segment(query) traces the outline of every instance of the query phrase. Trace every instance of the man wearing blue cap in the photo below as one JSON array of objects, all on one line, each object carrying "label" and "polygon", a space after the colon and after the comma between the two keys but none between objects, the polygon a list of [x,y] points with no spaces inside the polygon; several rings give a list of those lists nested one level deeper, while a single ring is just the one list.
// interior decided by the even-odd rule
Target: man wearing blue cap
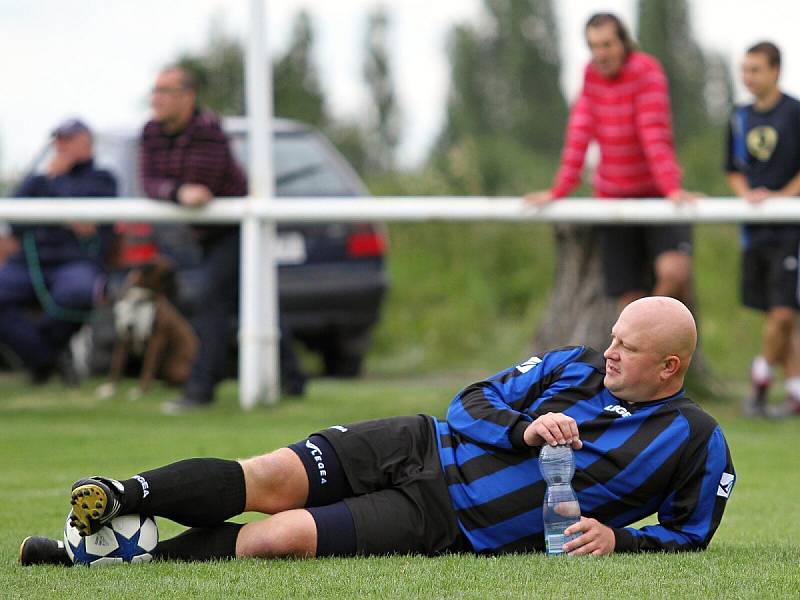
[{"label": "man wearing blue cap", "polygon": [[[111,226],[99,226],[89,223],[65,223],[56,225],[32,225],[14,226],[13,231],[21,246],[0,269],[0,342],[16,354],[28,370],[34,383],[45,382],[59,364],[62,375],[70,374],[64,352],[71,337],[89,317],[92,309],[102,297],[105,285],[104,262],[111,245],[113,234]],[[68,119],[53,129],[53,155],[44,174],[30,174],[21,184],[14,195],[19,198],[38,197],[107,197],[116,195],[116,181],[108,171],[95,168],[93,161],[93,139],[89,127],[80,119]],[[33,306],[42,312],[25,310]],[[68,383],[75,382],[73,377],[64,379]],[[40,313],[35,319],[30,313]]]}]

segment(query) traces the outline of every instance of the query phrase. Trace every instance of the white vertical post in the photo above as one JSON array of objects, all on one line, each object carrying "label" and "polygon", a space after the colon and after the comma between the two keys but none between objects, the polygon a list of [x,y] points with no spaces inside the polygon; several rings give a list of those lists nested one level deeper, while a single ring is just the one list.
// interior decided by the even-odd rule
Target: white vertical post
[{"label": "white vertical post", "polygon": [[277,273],[274,254],[275,225],[273,221],[260,221],[252,207],[255,202],[272,202],[274,197],[273,157],[272,152],[272,119],[273,107],[271,58],[267,50],[264,6],[267,0],[250,0],[250,11],[245,70],[246,103],[248,120],[248,169],[250,206],[242,222],[239,351],[240,405],[246,409],[252,408],[260,401],[271,403],[277,402],[279,385],[278,338],[278,304]]}]

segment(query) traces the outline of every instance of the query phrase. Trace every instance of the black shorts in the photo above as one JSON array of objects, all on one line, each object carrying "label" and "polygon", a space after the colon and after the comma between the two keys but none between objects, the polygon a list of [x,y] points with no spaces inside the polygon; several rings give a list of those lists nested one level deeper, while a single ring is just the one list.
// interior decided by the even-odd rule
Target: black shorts
[{"label": "black shorts", "polygon": [[642,225],[626,226],[605,226],[599,228],[605,289],[609,296],[616,297],[628,292],[639,291],[650,292],[655,282],[653,266],[657,257],[665,252],[674,251],[692,256],[692,229],[690,225]]},{"label": "black shorts", "polygon": [[743,305],[765,311],[774,307],[788,307],[796,309],[800,308],[798,301],[798,264],[800,248],[800,238],[796,239],[776,240],[772,243],[755,245],[745,249],[742,256],[742,285],[741,290]]},{"label": "black shorts", "polygon": [[352,515],[355,527],[357,553],[363,555],[379,555],[397,553],[415,553],[432,555],[447,551],[470,550],[459,529],[440,463],[433,422],[427,415],[418,415],[369,421],[329,428],[313,434],[324,437],[334,448],[354,495],[343,500]]}]

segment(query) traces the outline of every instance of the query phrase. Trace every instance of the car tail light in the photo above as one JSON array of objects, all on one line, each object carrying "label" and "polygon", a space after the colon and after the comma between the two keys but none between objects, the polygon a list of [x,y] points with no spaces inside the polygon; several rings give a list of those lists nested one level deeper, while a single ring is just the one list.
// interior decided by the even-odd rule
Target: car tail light
[{"label": "car tail light", "polygon": [[141,264],[154,260],[159,253],[154,238],[154,229],[151,223],[137,223],[121,222],[114,225],[114,230],[117,235],[120,247],[118,260],[121,266],[127,267]]},{"label": "car tail light", "polygon": [[346,252],[348,256],[362,258],[383,256],[386,249],[386,241],[383,235],[376,231],[371,227],[367,226],[350,234],[347,241]]}]

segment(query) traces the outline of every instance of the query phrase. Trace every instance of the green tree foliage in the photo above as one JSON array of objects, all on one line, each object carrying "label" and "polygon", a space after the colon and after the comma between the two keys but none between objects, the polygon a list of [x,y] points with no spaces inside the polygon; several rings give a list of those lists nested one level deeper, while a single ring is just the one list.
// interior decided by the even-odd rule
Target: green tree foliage
[{"label": "green tree foliage", "polygon": [[722,54],[713,51],[706,54],[706,80],[705,95],[710,121],[717,126],[726,123],[733,106],[734,92],[733,78],[728,63]]},{"label": "green tree foliage", "polygon": [[693,36],[690,20],[690,12],[686,0],[639,0],[638,32],[641,48],[659,58],[664,67],[669,83],[674,129],[686,186],[709,193],[724,194],[728,192],[721,169],[723,129],[733,104],[733,84],[730,69],[723,57],[717,53],[703,51]]},{"label": "green tree foliage", "polygon": [[198,102],[224,115],[243,115],[245,110],[244,68],[243,49],[240,41],[225,31],[224,26],[215,20],[212,25],[207,46],[203,52],[195,54],[183,53],[176,63],[196,75],[198,84]]},{"label": "green tree foliage", "polygon": [[322,92],[318,74],[311,55],[314,39],[310,16],[302,10],[295,19],[291,43],[285,55],[274,66],[274,83],[275,113],[283,117],[299,119],[323,128],[328,122],[325,106],[324,97]]},{"label": "green tree foliage", "polygon": [[381,7],[368,16],[365,62],[363,74],[369,89],[372,104],[373,122],[370,128],[370,152],[375,167],[380,171],[391,171],[394,164],[394,154],[400,138],[400,114],[395,91],[391,76],[390,63],[387,46],[388,41],[389,21],[385,8]]},{"label": "green tree foliage", "polygon": [[[364,172],[370,153],[366,148],[363,133],[355,123],[334,123],[327,113],[324,95],[321,88],[317,69],[312,58],[314,39],[312,23],[308,13],[300,12],[295,19],[291,41],[284,55],[273,63],[273,80],[274,108],[276,116],[295,119],[317,126],[327,133],[333,142],[360,172]],[[196,53],[183,53],[176,63],[196,73],[198,80],[198,101],[222,115],[243,115],[245,110],[244,53],[242,42],[229,33],[215,20],[205,49]]]},{"label": "green tree foliage", "polygon": [[482,51],[479,37],[474,29],[467,25],[458,25],[449,34],[448,51],[451,74],[451,86],[447,108],[446,123],[439,142],[440,147],[445,149],[458,143],[459,139],[471,135],[485,134],[489,130],[486,101],[486,96],[481,78],[477,74],[481,71]]},{"label": "green tree foliage", "polygon": [[359,174],[366,177],[373,176],[377,174],[373,169],[374,163],[370,154],[369,145],[366,139],[364,128],[357,122],[345,120],[330,121],[324,131],[332,142]]},{"label": "green tree foliage", "polygon": [[708,52],[706,56],[706,75],[705,98],[709,120],[678,147],[679,158],[683,171],[684,186],[688,189],[697,189],[710,196],[729,196],[731,191],[727,184],[722,166],[725,150],[726,128],[733,104],[733,83],[730,69],[723,56],[715,52]]},{"label": "green tree foliage", "polygon": [[[296,18],[291,41],[286,53],[273,64],[274,107],[276,115],[287,118],[295,118],[321,127],[327,123],[324,100],[315,66],[311,59],[311,49],[313,45],[313,31],[308,13],[300,12]],[[196,53],[183,53],[176,63],[196,73],[198,81],[198,102],[224,115],[243,115],[245,110],[244,53],[241,41],[226,31],[216,20],[211,29],[208,44],[203,51]]]},{"label": "green tree foliage", "polygon": [[486,15],[480,29],[465,25],[457,26],[450,35],[449,46],[452,85],[447,111],[447,122],[442,141],[446,146],[465,136],[500,135],[532,150],[557,152],[561,145],[567,109],[560,83],[560,60],[557,30],[550,0],[485,0]]},{"label": "green tree foliage", "polygon": [[707,62],[706,57],[692,35],[689,10],[686,0],[638,0],[638,38],[642,49],[658,58],[663,66],[669,81],[675,136],[680,144],[696,132],[708,126],[709,116],[705,99],[705,78]]},{"label": "green tree foliage", "polygon": [[[552,164],[553,160],[540,157],[557,156],[562,143],[567,109],[560,82],[560,61],[557,31],[551,0],[485,0],[485,15],[480,28],[463,24],[454,28],[449,37],[449,56],[451,68],[451,88],[447,108],[446,124],[433,153],[433,164],[449,175],[456,192],[476,194],[519,193],[537,185],[547,185],[550,179],[528,178],[520,184],[520,173],[511,169],[522,163]],[[507,184],[513,180],[522,187],[512,188]]]}]

